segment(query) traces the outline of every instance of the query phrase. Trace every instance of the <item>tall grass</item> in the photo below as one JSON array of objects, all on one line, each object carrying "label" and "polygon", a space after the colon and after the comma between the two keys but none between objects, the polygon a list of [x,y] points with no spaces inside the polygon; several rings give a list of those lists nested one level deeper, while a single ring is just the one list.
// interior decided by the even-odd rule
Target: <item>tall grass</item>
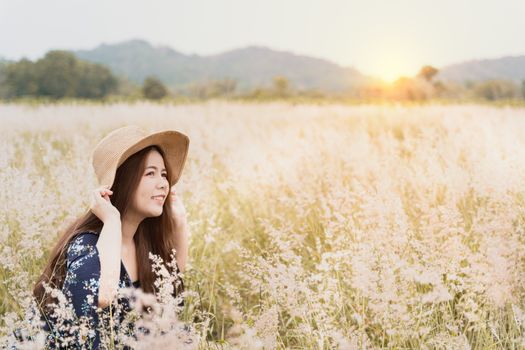
[{"label": "tall grass", "polygon": [[454,106],[373,106],[258,104],[212,102],[192,105],[133,104],[85,105],[0,105],[2,136],[0,160],[0,309],[3,344],[16,326],[23,325],[23,315],[30,303],[30,290],[63,226],[89,206],[89,191],[96,186],[89,155],[100,138],[116,127],[134,123],[150,131],[166,128],[178,129],[191,137],[189,158],[178,188],[190,216],[190,261],[184,278],[188,293],[182,321],[195,326],[199,348],[296,349],[525,349],[525,109],[470,105]]}]

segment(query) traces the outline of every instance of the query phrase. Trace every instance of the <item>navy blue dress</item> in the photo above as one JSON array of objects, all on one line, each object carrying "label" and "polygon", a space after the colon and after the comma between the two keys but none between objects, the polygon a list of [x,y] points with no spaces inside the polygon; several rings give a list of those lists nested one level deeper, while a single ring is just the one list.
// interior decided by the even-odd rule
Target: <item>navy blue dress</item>
[{"label": "navy blue dress", "polygon": [[[67,271],[62,290],[64,294],[71,302],[77,317],[87,317],[90,324],[90,331],[83,339],[85,344],[81,346],[77,348],[98,349],[100,342],[100,335],[97,327],[101,321],[97,312],[98,304],[100,269],[100,262],[96,245],[99,235],[95,232],[88,231],[78,234],[67,246]],[[75,334],[65,334],[60,330],[54,328],[53,320],[48,319],[44,328],[50,333],[46,339],[50,348],[59,347],[55,339],[70,335],[77,339],[81,335]],[[131,287],[140,288],[139,281],[132,282],[121,260],[119,288]],[[128,300],[120,298],[116,302],[122,306],[123,313],[116,315],[113,306],[113,318],[123,320],[126,312],[130,310]],[[110,306],[102,309],[101,316],[109,314]],[[179,306],[185,305],[183,299]],[[182,279],[180,279],[182,290],[183,288]],[[114,328],[118,328],[117,321]],[[80,340],[75,344],[80,344]]]}]

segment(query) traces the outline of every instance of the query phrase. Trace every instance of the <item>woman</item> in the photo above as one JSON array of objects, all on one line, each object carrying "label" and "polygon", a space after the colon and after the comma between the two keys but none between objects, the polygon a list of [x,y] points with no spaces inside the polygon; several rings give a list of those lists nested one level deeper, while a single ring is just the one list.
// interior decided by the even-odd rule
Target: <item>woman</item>
[{"label": "woman", "polygon": [[[70,337],[68,348],[98,348],[102,342],[99,324],[116,308],[123,311],[116,318],[121,321],[129,309],[127,300],[115,297],[120,287],[139,287],[145,292],[156,293],[155,279],[149,254],[153,253],[162,258],[164,262],[169,262],[172,249],[176,249],[176,271],[167,267],[172,274],[184,272],[188,251],[186,213],[180,198],[170,189],[179,179],[187,156],[189,141],[187,136],[176,131],[165,131],[147,135],[135,125],[114,130],[99,142],[93,153],[93,167],[100,187],[92,192],[93,200],[89,210],[68,227],[53,249],[48,263],[36,284],[33,292],[44,320],[49,331],[48,342],[52,348]],[[47,289],[46,285],[62,291],[67,302],[71,304],[78,320],[88,320],[88,331],[77,328],[71,323],[57,327],[57,319],[61,315],[53,311],[53,304],[61,299]],[[184,287],[180,275],[174,286],[174,296],[180,296]]]}]

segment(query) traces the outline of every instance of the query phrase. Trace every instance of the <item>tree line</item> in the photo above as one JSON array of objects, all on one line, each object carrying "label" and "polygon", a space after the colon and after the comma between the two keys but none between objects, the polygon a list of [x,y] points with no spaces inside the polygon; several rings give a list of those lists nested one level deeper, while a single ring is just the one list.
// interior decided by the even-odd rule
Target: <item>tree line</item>
[{"label": "tree line", "polygon": [[525,79],[520,85],[508,80],[490,80],[461,84],[434,80],[439,70],[431,66],[424,66],[415,77],[403,77],[391,84],[374,82],[354,87],[338,93],[329,93],[318,90],[297,90],[286,76],[274,76],[270,87],[260,87],[247,91],[237,91],[237,82],[232,79],[224,79],[193,83],[181,90],[175,92],[171,91],[155,76],[146,77],[141,86],[128,80],[124,77],[115,76],[111,70],[103,65],[80,60],[73,53],[66,51],[54,50],[48,52],[44,57],[34,62],[24,58],[16,62],[0,62],[0,99],[14,99],[22,97],[45,97],[53,99],[69,98],[102,99],[112,95],[137,98],[160,99],[178,94],[199,99],[222,98],[271,99],[277,98],[282,99],[297,97],[315,98],[319,99],[335,97],[362,100],[400,100],[417,101],[433,99],[466,100],[470,99],[491,101],[525,99]]},{"label": "tree line", "polygon": [[[44,57],[34,62],[27,59],[22,59],[17,62],[9,63],[0,63],[0,98],[12,99],[22,97],[47,97],[53,99],[70,98],[101,99],[110,95],[136,94],[136,87],[124,78],[115,76],[108,68],[103,65],[80,60],[73,53],[66,51],[54,50],[48,52]],[[157,77],[146,77],[140,91],[145,98],[158,99],[165,97],[168,93],[167,89]]]}]

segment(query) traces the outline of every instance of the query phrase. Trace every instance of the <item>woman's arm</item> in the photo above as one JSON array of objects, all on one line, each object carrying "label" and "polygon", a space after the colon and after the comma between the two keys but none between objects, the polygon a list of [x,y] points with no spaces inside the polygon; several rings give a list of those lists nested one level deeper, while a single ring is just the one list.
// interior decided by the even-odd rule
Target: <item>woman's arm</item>
[{"label": "woman's arm", "polygon": [[174,232],[176,255],[176,260],[180,271],[184,274],[186,262],[188,258],[188,253],[189,245],[188,240],[189,230],[187,221],[185,217],[183,218],[176,218],[174,221]]},{"label": "woman's arm", "polygon": [[98,303],[100,272],[100,261],[96,244],[99,237],[99,233],[86,231],[78,234],[69,244],[67,250],[67,270],[62,290],[63,294],[70,299],[77,318],[86,317],[90,327],[94,332],[88,334],[88,341],[93,342],[93,348],[98,348],[99,340],[99,333],[97,327],[99,322],[97,313]]},{"label": "woman's arm", "polygon": [[98,241],[96,245],[99,253],[100,265],[100,282],[98,304],[99,307],[104,308],[108,306],[116,295],[118,288],[120,274],[121,260],[122,230],[120,218],[114,218],[105,222],[101,231]]}]

